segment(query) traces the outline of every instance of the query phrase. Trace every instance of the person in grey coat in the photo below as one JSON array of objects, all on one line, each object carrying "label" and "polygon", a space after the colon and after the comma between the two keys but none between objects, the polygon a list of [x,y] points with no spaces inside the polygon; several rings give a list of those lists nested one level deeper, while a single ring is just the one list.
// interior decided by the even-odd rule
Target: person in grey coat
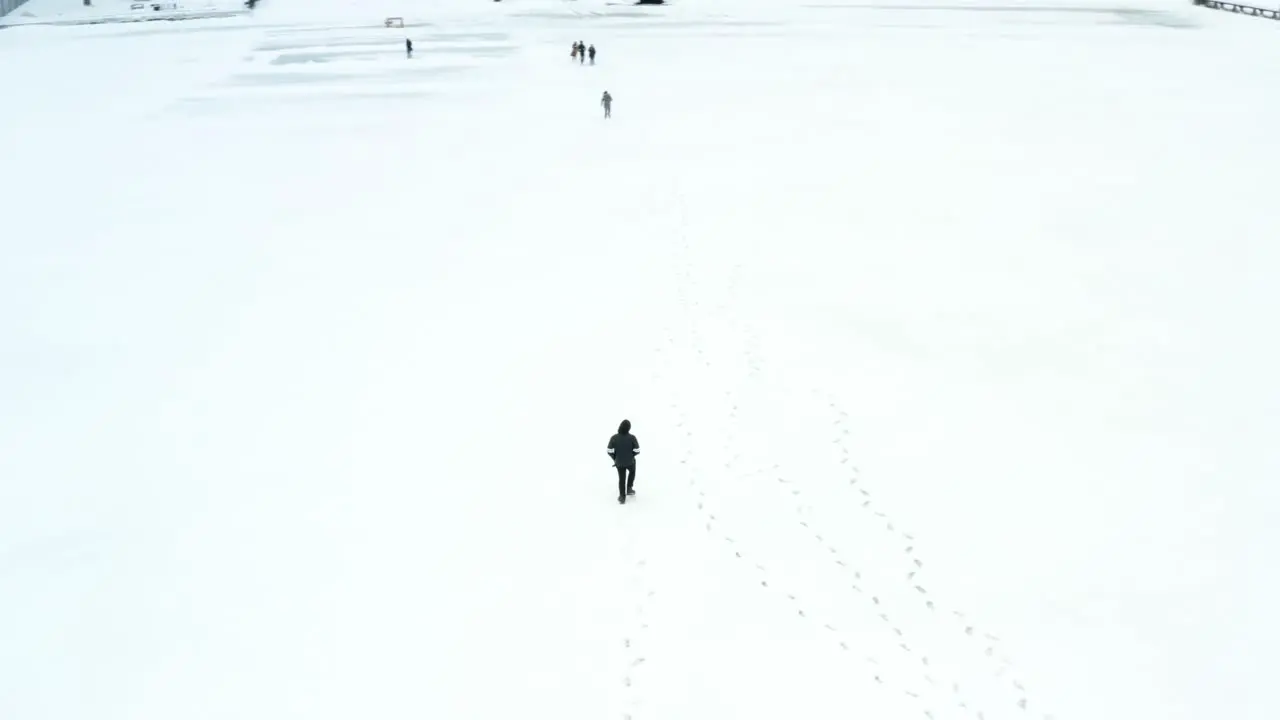
[{"label": "person in grey coat", "polygon": [[604,107],[604,117],[607,118],[611,117],[611,107],[613,99],[609,92],[606,90],[603,94],[601,101],[601,105]]},{"label": "person in grey coat", "polygon": [[638,439],[630,433],[631,425],[629,420],[624,419],[619,426],[618,433],[610,438],[607,448],[609,455],[613,458],[618,474],[618,503],[625,504],[627,495],[635,495],[634,484],[636,465],[636,457],[640,451]]}]

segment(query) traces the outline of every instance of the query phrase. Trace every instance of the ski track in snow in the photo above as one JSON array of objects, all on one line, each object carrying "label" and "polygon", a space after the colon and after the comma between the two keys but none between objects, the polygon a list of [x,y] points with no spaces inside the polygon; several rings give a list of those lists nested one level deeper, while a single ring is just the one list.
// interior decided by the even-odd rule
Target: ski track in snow
[{"label": "ski track in snow", "polygon": [[[1016,697],[1014,704],[1021,710],[1028,710],[1029,702],[1025,685],[1016,677],[1014,664],[1001,649],[1000,637],[970,622],[965,613],[935,601],[926,586],[925,565],[917,548],[917,542],[911,533],[900,529],[889,515],[875,507],[873,495],[861,481],[859,468],[850,462],[848,414],[832,399],[828,407],[836,417],[833,424],[838,430],[834,442],[840,449],[841,464],[849,467],[849,491],[855,490],[864,499],[859,503],[862,510],[874,517],[866,523],[881,528],[884,538],[884,548],[889,549],[895,544],[901,547],[900,554],[905,583],[920,595],[923,605],[929,612],[950,625],[947,629],[953,634],[962,634],[980,656],[973,659],[990,666],[992,677],[1007,680],[1007,687],[1013,690]],[[841,567],[848,567],[835,547],[827,547]],[[815,529],[815,540],[823,541],[820,531]],[[797,511],[803,513],[807,508],[798,505]]]},{"label": "ski track in snow", "polygon": [[643,558],[637,558],[634,553],[634,533],[627,532],[629,578],[628,598],[630,607],[629,618],[622,641],[624,665],[621,682],[624,695],[621,716],[624,720],[632,720],[644,706],[637,686],[637,674],[646,662],[645,652],[647,632],[649,628],[648,610],[655,592],[650,585],[647,570],[648,561]]},{"label": "ski track in snow", "polygon": [[[685,473],[687,488],[696,507],[705,533],[751,577],[753,586],[783,601],[791,615],[826,636],[853,659],[859,653],[855,639],[839,629],[829,618],[823,618],[799,595],[780,581],[735,538],[736,532],[727,529],[714,494],[703,480],[711,471],[699,463],[694,451],[695,437],[690,416],[681,404],[676,403],[671,406],[677,417],[677,428],[682,430],[686,446],[680,461]],[[697,367],[715,371],[706,350],[697,313],[702,303],[693,297],[696,286],[688,253],[690,249],[683,197],[677,197],[677,206],[681,208],[681,222],[677,232],[679,256],[677,260],[677,300],[685,311],[690,348]],[[732,430],[740,416],[731,391],[725,391],[731,405],[728,415],[730,431],[722,451],[724,473],[742,480],[762,475],[760,469],[739,473],[740,454],[736,454],[730,444],[734,437]],[[887,684],[876,658],[868,654],[855,660],[874,683],[883,686]],[[749,362],[753,375],[760,369],[755,357],[749,357]],[[741,274],[741,264],[736,264],[733,270],[734,283]],[[668,345],[676,347],[675,338],[668,336]]]},{"label": "ski track in snow", "polygon": [[[746,462],[738,435],[750,407],[750,391],[759,384],[765,367],[759,352],[759,335],[737,311],[743,266],[739,260],[731,265],[725,302],[713,305],[700,296],[693,261],[686,202],[678,192],[674,202],[680,214],[676,235],[676,299],[682,309],[692,366],[707,377],[694,387],[715,388],[724,385],[703,333],[704,326],[737,333],[746,370],[743,386],[724,388],[717,399],[725,405],[724,417],[707,418],[708,426],[728,428],[718,449],[725,461],[714,470],[698,457],[694,420],[681,402],[671,404],[685,447],[679,462],[685,474],[684,484],[706,534],[752,578],[753,586],[782,600],[796,618],[827,637],[851,658],[851,671],[863,673],[875,684],[913,706],[909,715],[937,720],[948,718],[991,720],[1008,717],[1034,717],[1026,686],[1016,677],[1014,664],[1002,651],[999,636],[971,622],[963,611],[952,607],[929,589],[925,562],[913,534],[876,505],[875,494],[852,459],[848,414],[834,398],[814,387],[815,405],[823,401],[832,420],[828,442],[838,448],[839,460],[832,462],[831,477],[844,478],[844,507],[859,509],[859,517],[850,519],[864,531],[875,529],[875,545],[863,549],[879,558],[898,556],[898,583],[867,576],[815,512],[808,480],[787,475],[778,463]],[[865,646],[865,639],[825,616],[805,597],[776,578],[752,552],[751,517],[728,518],[709,479],[718,474],[737,484],[750,482],[754,493],[765,493],[767,488],[782,495],[782,502],[760,503],[760,507],[781,508],[793,515],[796,530],[810,537],[812,552],[824,558],[828,571],[841,577],[848,596],[840,601],[865,619],[872,618],[893,634],[894,645]],[[983,703],[970,695],[974,667],[983,668],[987,685]],[[885,662],[891,652],[909,658],[915,672],[893,671],[901,662]],[[964,655],[947,663],[939,660],[951,653],[943,647],[963,639]],[[951,670],[966,666],[971,677],[962,682]],[[679,352],[676,337],[668,333],[667,348]]]},{"label": "ski track in snow", "polygon": [[[643,689],[639,676],[648,659],[646,655],[652,602],[657,594],[649,567],[649,558],[637,550],[636,530],[624,519],[624,541],[625,548],[624,563],[628,570],[628,584],[624,600],[629,608],[628,615],[620,641],[623,661],[620,683],[623,693],[619,715],[624,720],[633,720],[640,717],[644,708]],[[663,377],[660,371],[655,369],[651,377],[655,385],[660,385]],[[655,353],[655,367],[661,367],[662,352],[660,347]],[[638,496],[629,500],[628,505],[638,501]]]}]

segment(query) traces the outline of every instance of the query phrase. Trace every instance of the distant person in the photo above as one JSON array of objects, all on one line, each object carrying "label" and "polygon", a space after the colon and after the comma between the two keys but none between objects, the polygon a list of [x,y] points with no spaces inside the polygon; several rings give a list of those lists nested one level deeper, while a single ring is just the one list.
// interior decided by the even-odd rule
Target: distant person
[{"label": "distant person", "polygon": [[619,504],[625,504],[627,496],[635,495],[634,484],[636,465],[636,457],[640,450],[637,438],[630,433],[631,425],[629,420],[624,419],[620,424],[618,432],[610,438],[607,448],[609,455],[613,458],[615,467],[618,473],[618,500]]},{"label": "distant person", "polygon": [[579,50],[578,57],[581,64],[585,62],[586,50],[586,44],[582,41],[578,41],[578,46]]},{"label": "distant person", "polygon": [[590,62],[593,66],[595,64],[596,50],[593,44],[589,47],[588,52]]},{"label": "distant person", "polygon": [[609,92],[606,90],[603,94],[601,101],[601,105],[604,107],[604,118],[611,118],[611,107],[613,99]]},{"label": "distant person", "polygon": [[579,44],[576,40],[573,44],[571,54],[571,59],[575,59],[579,56],[580,48]]},{"label": "distant person", "polygon": [[411,59],[413,52],[413,44],[411,39],[407,38],[405,39],[407,57]]}]

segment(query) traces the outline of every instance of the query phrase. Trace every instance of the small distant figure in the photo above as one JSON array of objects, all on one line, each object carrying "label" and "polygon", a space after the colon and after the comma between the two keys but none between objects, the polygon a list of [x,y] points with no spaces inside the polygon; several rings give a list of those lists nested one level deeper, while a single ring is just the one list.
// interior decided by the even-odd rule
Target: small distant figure
[{"label": "small distant figure", "polygon": [[405,39],[407,57],[412,59],[413,51],[413,44],[411,39],[407,38]]},{"label": "small distant figure", "polygon": [[604,107],[604,118],[611,118],[611,107],[613,99],[609,92],[606,90],[603,94],[601,101],[601,105]]},{"label": "small distant figure", "polygon": [[580,45],[576,40],[573,44],[571,54],[571,59],[576,59],[580,52]]},{"label": "small distant figure", "polygon": [[586,52],[586,44],[582,41],[578,41],[578,57],[581,64],[585,62]]},{"label": "small distant figure", "polygon": [[596,50],[593,44],[588,48],[588,54],[590,62],[593,66],[595,64]]},{"label": "small distant figure", "polygon": [[608,453],[613,459],[618,475],[619,504],[625,504],[627,496],[635,496],[634,485],[636,466],[636,457],[640,451],[638,439],[630,433],[631,425],[629,420],[624,419],[619,426],[618,433],[610,438],[607,448]]}]

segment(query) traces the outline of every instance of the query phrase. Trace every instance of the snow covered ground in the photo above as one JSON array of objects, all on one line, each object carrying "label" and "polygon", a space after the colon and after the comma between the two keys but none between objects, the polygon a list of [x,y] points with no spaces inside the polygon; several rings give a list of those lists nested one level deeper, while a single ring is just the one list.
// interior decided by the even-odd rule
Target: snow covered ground
[{"label": "snow covered ground", "polygon": [[71,25],[171,20],[223,18],[246,15],[249,11],[242,0],[191,0],[185,3],[174,0],[96,0],[88,5],[82,0],[31,0],[0,18],[0,29],[9,26],[49,25]]},{"label": "snow covered ground", "polygon": [[[592,1],[410,2],[267,0],[253,16],[212,21],[8,29],[0,33],[4,135],[0,169],[0,717],[18,720],[294,718],[825,719],[1271,720],[1280,708],[1270,691],[1280,633],[1273,606],[1280,426],[1276,335],[1280,66],[1275,23],[1164,2],[1046,4],[1030,9],[709,0],[648,9]],[[618,507],[604,443],[625,416],[642,443],[636,502]],[[578,38],[600,49],[594,68],[568,58]],[[57,14],[56,0],[31,0],[25,12]],[[607,122],[597,102],[606,88],[617,100]]]}]

